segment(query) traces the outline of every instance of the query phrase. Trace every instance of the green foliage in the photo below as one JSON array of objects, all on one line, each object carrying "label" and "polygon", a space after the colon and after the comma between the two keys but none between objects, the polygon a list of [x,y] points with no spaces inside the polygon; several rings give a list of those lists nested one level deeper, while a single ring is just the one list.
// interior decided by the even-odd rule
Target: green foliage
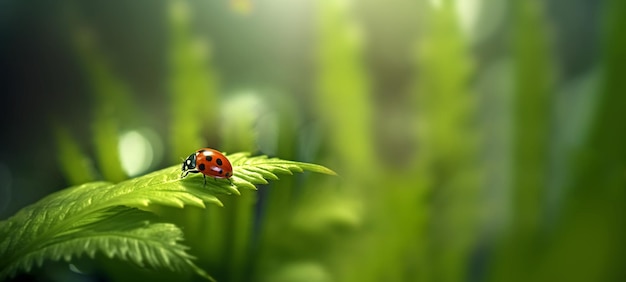
[{"label": "green foliage", "polygon": [[[258,150],[287,159],[328,162],[341,171],[342,179],[316,176],[286,179],[266,186],[281,175],[307,170],[334,175],[325,167],[239,153],[228,155],[236,170],[231,184],[224,180],[203,179],[198,173],[181,180],[178,166],[117,184],[101,182],[86,184],[56,193],[0,223],[0,280],[22,270],[29,271],[47,260],[102,259],[98,265],[111,280],[169,280],[159,275],[166,271],[188,272],[180,281],[211,276],[226,281],[623,281],[626,253],[624,216],[626,151],[626,82],[624,78],[626,37],[620,35],[626,23],[626,1],[610,0],[604,6],[576,1],[550,14],[541,0],[509,1],[398,0],[388,4],[380,1],[263,1],[245,4],[246,0],[199,2],[173,0],[154,5],[123,4],[138,9],[112,9],[108,14],[86,9],[76,47],[81,73],[92,92],[89,110],[92,147],[73,139],[65,124],[54,130],[60,166],[70,184],[101,178],[114,182],[127,179],[118,162],[135,154],[120,152],[124,130],[140,131],[145,125],[158,136],[142,145],[156,155],[166,153],[171,161],[187,155],[194,148],[208,145],[230,152]],[[55,174],[41,162],[37,170],[16,172],[18,180],[28,173]],[[228,5],[249,5],[251,14],[231,14]],[[142,112],[152,113],[153,124],[136,123]],[[603,6],[607,11],[578,17],[585,9]],[[606,19],[605,34],[595,30],[596,18]],[[84,8],[107,10],[98,4],[80,4]],[[46,267],[39,279],[57,274]],[[602,40],[601,45],[584,37],[591,34]],[[137,271],[137,266],[164,271]],[[158,165],[160,157],[142,163]],[[0,182],[6,172],[0,162]],[[105,39],[95,45],[95,34]],[[132,67],[117,73],[114,67]],[[98,167],[89,167],[88,158]]]},{"label": "green foliage", "polygon": [[317,53],[319,63],[320,73],[317,82],[316,100],[321,119],[329,125],[330,135],[329,142],[335,154],[342,159],[351,161],[350,169],[359,171],[368,168],[370,162],[369,155],[364,153],[372,150],[371,138],[371,124],[373,120],[371,116],[370,91],[362,56],[363,44],[359,27],[351,14],[351,5],[337,1],[319,1],[315,3],[318,13],[317,29],[320,35],[320,40]]},{"label": "green foliage", "polygon": [[93,118],[91,125],[93,141],[99,167],[104,178],[110,181],[121,181],[128,178],[122,169],[118,152],[118,136],[121,130],[122,122],[130,123],[130,117],[136,117],[139,113],[133,105],[130,89],[115,73],[114,69],[99,49],[94,35],[88,30],[75,31],[75,44],[83,69],[88,73],[89,81],[94,99]]},{"label": "green foliage", "polygon": [[[420,18],[422,34],[417,43],[415,64],[418,69],[414,97],[416,112],[417,142],[421,148],[414,164],[414,175],[415,189],[411,191],[413,199],[418,201],[430,197],[429,202],[419,205],[416,209],[418,214],[430,214],[426,219],[415,221],[418,240],[415,252],[420,261],[421,272],[415,273],[420,280],[429,281],[461,281],[468,274],[464,259],[468,255],[477,236],[478,209],[479,205],[477,196],[482,182],[479,139],[476,122],[477,118],[476,94],[467,87],[474,71],[474,64],[467,41],[463,36],[452,1],[441,1],[441,6],[437,7],[428,6],[424,17]],[[414,239],[410,238],[406,244],[411,244]]]},{"label": "green foliage", "polygon": [[[290,219],[294,237],[316,237],[306,243],[292,242],[281,247],[302,261],[309,259],[322,249],[327,250],[320,261],[327,264],[304,264],[287,261],[267,276],[278,281],[297,280],[326,281],[336,279],[340,281],[373,281],[379,278],[372,275],[380,264],[380,252],[369,252],[369,247],[377,243],[366,239],[377,238],[369,232],[360,233],[358,237],[338,236],[343,231],[356,229],[361,223],[363,217],[359,207],[363,205],[373,209],[384,197],[383,189],[378,189],[375,177],[385,167],[371,165],[377,162],[375,154],[376,148],[372,139],[375,120],[371,82],[368,78],[365,57],[367,47],[356,12],[357,2],[325,0],[314,2],[316,31],[318,38],[315,55],[317,60],[318,74],[315,80],[315,102],[318,117],[328,132],[322,138],[331,160],[342,165],[342,175],[351,180],[340,184],[342,189],[337,189],[337,183],[314,183],[316,195],[309,195],[299,200],[295,219]],[[377,218],[367,223],[378,227]],[[275,201],[285,201],[290,195],[283,196]],[[268,248],[268,252],[274,252],[273,248]],[[277,232],[283,232],[284,225]],[[269,242],[274,245],[281,246],[275,242]]]},{"label": "green foliage", "polygon": [[[626,226],[623,218],[626,199],[626,179],[623,174],[626,163],[626,123],[622,122],[626,119],[626,95],[626,80],[622,77],[626,68],[623,62],[626,58],[626,40],[622,34],[622,28],[626,23],[626,1],[606,1],[605,7],[603,47],[602,51],[602,75],[600,88],[590,93],[598,100],[591,104],[594,112],[590,122],[590,127],[580,143],[571,152],[571,157],[568,168],[570,177],[565,185],[567,190],[560,219],[553,227],[554,231],[541,241],[547,248],[541,250],[526,264],[537,270],[526,280],[541,281],[622,281],[626,275],[623,265],[626,260],[626,244],[623,239],[626,234]],[[525,267],[517,272],[524,273],[530,268]],[[571,255],[574,249],[576,255]]]},{"label": "green foliage", "polygon": [[56,147],[59,153],[57,156],[60,168],[70,184],[78,184],[93,181],[95,180],[95,172],[88,157],[83,152],[78,143],[71,135],[68,129],[60,125],[55,125],[53,129],[56,143]]},{"label": "green foliage", "polygon": [[[10,253],[1,261],[4,268],[0,274],[0,278],[13,274],[20,269],[30,271],[34,264],[41,266],[45,259],[70,261],[72,257],[79,257],[83,254],[95,259],[96,252],[101,252],[109,258],[117,258],[130,261],[142,267],[146,266],[167,268],[173,271],[194,271],[200,275],[210,279],[204,271],[196,267],[190,259],[194,258],[186,252],[187,248],[179,243],[183,238],[181,229],[172,224],[150,222],[151,214],[137,209],[122,207],[116,207],[76,220],[75,216],[70,216],[75,222],[71,224],[66,220],[56,221],[52,224],[44,224],[45,216],[32,214],[40,208],[49,208],[46,204],[26,211],[26,216],[31,215],[32,223],[19,226],[14,223],[13,228],[5,229],[14,234],[22,234],[21,238],[31,238],[35,239],[27,242],[16,240],[9,242],[8,246],[24,246]],[[25,235],[31,231],[35,233],[35,238]],[[46,226],[52,229],[46,229],[37,226]],[[88,186],[99,188],[98,184]]]},{"label": "green foliage", "polygon": [[208,53],[208,45],[194,36],[191,28],[191,10],[187,1],[176,0],[167,2],[169,36],[171,37],[168,58],[169,67],[171,71],[168,81],[171,107],[170,140],[172,147],[170,160],[175,160],[187,153],[189,148],[200,148],[204,142],[201,137],[203,127],[213,128],[216,120],[216,112],[205,110],[206,105],[218,104],[216,75],[210,67]]},{"label": "green foliage", "polygon": [[551,103],[549,94],[553,90],[551,81],[553,65],[549,57],[549,47],[545,30],[545,20],[543,14],[543,1],[525,1],[514,4],[516,33],[514,38],[515,48],[515,60],[514,75],[516,80],[514,99],[514,161],[515,173],[513,187],[516,198],[516,214],[514,215],[518,231],[529,231],[538,227],[539,217],[541,210],[540,203],[536,200],[547,185],[546,169],[548,146],[547,140]]},{"label": "green foliage", "polygon": [[234,171],[233,186],[225,180],[207,181],[206,188],[198,174],[180,180],[180,169],[178,165],[116,184],[105,182],[93,182],[69,188],[50,195],[36,203],[23,209],[7,220],[0,222],[0,278],[14,275],[19,270],[30,271],[34,264],[41,266],[44,260],[70,260],[85,254],[92,258],[100,251],[108,257],[131,261],[140,266],[164,267],[174,271],[192,271],[208,279],[213,279],[192,262],[193,257],[186,252],[187,247],[179,243],[183,238],[181,229],[170,223],[158,223],[150,211],[151,205],[158,205],[174,207],[194,206],[204,208],[206,203],[222,205],[216,194],[238,194],[241,188],[256,189],[255,184],[265,184],[269,180],[278,180],[277,174],[290,174],[297,172],[310,171],[333,175],[333,171],[318,165],[289,161],[263,156],[249,157],[248,152],[229,155]]},{"label": "green foliage", "polygon": [[514,3],[513,16],[514,31],[512,41],[514,49],[513,96],[512,169],[512,179],[511,187],[514,197],[511,232],[506,237],[500,249],[500,259],[495,262],[493,281],[523,281],[534,280],[532,271],[519,271],[515,268],[527,269],[533,266],[537,263],[529,257],[537,244],[535,235],[541,224],[543,209],[540,199],[548,187],[547,171],[549,155],[547,153],[549,148],[548,137],[550,122],[551,99],[550,94],[553,89],[552,76],[553,64],[549,57],[549,46],[545,32],[544,3],[540,1],[522,1]]}]

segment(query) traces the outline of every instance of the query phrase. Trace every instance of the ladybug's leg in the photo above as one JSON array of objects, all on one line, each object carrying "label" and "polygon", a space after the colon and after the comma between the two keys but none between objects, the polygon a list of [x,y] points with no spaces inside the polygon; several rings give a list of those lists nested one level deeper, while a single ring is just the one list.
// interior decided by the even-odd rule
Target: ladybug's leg
[{"label": "ladybug's leg", "polygon": [[186,176],[190,173],[199,173],[199,171],[191,170],[186,170],[188,171],[183,171],[181,174],[181,178],[187,177]]},{"label": "ladybug's leg", "polygon": [[227,178],[227,179],[232,187],[233,183],[231,179],[229,178]]},{"label": "ladybug's leg", "polygon": [[204,178],[204,186],[206,186],[206,175],[203,174]]}]

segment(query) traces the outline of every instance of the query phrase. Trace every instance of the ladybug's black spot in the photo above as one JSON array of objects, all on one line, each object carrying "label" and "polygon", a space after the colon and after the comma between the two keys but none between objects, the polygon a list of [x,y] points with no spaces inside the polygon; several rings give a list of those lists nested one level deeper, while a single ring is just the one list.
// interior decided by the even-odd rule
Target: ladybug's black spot
[{"label": "ladybug's black spot", "polygon": [[201,153],[207,150],[202,149],[197,151],[199,153]]},{"label": "ladybug's black spot", "polygon": [[219,166],[221,166],[223,164],[221,159],[219,158],[217,158],[216,161]]},{"label": "ladybug's black spot", "polygon": [[[223,170],[221,168],[218,173],[221,174],[223,173]],[[218,158],[218,160],[219,160],[219,159]]]},{"label": "ladybug's black spot", "polygon": [[204,171],[205,169],[205,165],[203,164],[201,164],[198,166],[199,170]]},{"label": "ladybug's black spot", "polygon": [[207,156],[205,157],[206,161],[211,161],[212,160],[212,156]]},{"label": "ladybug's black spot", "polygon": [[230,173],[228,172],[224,175],[227,177],[231,176],[230,175]]}]

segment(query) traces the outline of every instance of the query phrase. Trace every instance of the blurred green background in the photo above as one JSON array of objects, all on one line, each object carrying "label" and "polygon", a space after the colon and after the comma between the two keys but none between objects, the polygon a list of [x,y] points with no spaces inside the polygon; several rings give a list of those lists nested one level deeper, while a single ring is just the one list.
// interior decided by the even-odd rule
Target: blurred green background
[{"label": "blurred green background", "polygon": [[[63,187],[94,180],[119,181],[175,164],[201,146],[228,152],[246,151],[299,161],[320,163],[339,172],[340,178],[307,174],[290,177],[239,196],[220,195],[224,208],[158,210],[164,218],[183,227],[190,252],[198,258],[197,263],[220,281],[626,281],[626,36],[626,1],[544,0],[423,0],[359,1],[337,0],[224,0],[202,1],[169,0],[165,1],[0,1],[0,218],[5,219],[21,208]],[[195,276],[148,271],[126,263],[101,258],[96,261],[78,260],[70,264],[50,263],[15,280],[66,281],[199,280]]]}]

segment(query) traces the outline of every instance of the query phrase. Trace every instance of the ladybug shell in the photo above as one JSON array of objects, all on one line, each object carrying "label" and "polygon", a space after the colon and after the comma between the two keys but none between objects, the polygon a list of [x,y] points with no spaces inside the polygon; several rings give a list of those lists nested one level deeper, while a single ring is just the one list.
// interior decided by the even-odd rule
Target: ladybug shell
[{"label": "ladybug shell", "polygon": [[202,174],[216,178],[231,178],[233,170],[232,166],[228,159],[220,152],[216,150],[208,148],[204,148],[199,150],[195,152],[196,162],[196,170]]}]

